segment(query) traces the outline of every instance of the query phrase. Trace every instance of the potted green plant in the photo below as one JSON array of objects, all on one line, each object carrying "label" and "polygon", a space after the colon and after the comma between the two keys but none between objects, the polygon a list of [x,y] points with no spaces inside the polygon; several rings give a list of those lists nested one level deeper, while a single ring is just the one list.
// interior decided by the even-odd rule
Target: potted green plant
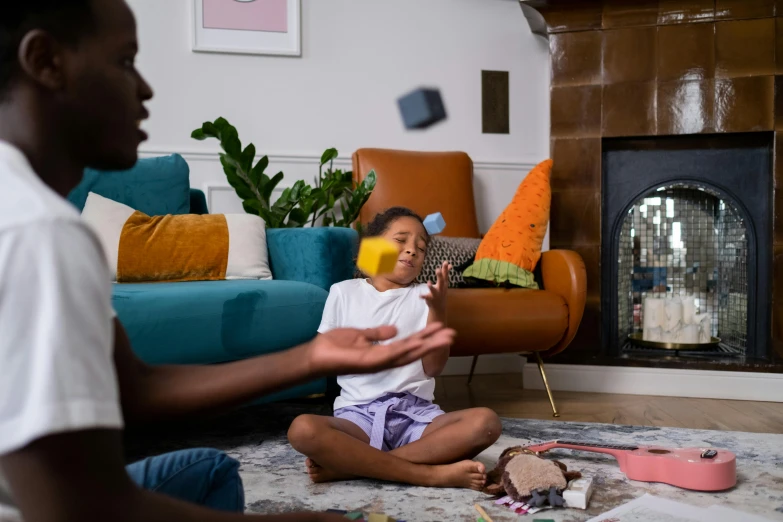
[{"label": "potted green plant", "polygon": [[[333,226],[350,227],[356,220],[362,207],[371,195],[376,183],[376,175],[373,169],[360,184],[355,186],[352,171],[344,171],[340,169],[333,169],[333,161],[339,156],[336,148],[330,148],[323,153],[319,167],[319,174],[316,180],[316,185],[311,194],[314,199],[311,225],[315,226],[320,218],[322,226]],[[328,164],[328,166],[324,172],[324,166]]]},{"label": "potted green plant", "polygon": [[354,184],[352,172],[333,168],[333,163],[339,152],[333,148],[327,149],[322,155],[315,188],[301,180],[296,181],[292,187],[286,188],[275,202],[271,202],[272,193],[284,176],[282,171],[270,178],[265,171],[269,164],[268,156],[263,156],[253,165],[256,154],[256,147],[251,143],[243,149],[236,128],[222,117],[212,122],[207,122],[192,132],[191,137],[198,140],[214,138],[219,141],[223,152],[219,153],[220,161],[228,181],[241,199],[245,211],[261,217],[269,228],[302,227],[306,225],[337,226],[350,227],[356,220],[362,207],[371,195],[376,183],[376,174],[372,170],[360,184]]}]

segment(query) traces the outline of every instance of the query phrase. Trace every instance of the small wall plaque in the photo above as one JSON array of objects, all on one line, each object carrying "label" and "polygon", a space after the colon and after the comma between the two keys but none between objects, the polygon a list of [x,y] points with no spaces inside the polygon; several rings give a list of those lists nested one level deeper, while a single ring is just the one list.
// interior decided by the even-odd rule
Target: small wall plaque
[{"label": "small wall plaque", "polygon": [[482,70],[482,133],[510,134],[509,112],[509,71],[492,71]]}]

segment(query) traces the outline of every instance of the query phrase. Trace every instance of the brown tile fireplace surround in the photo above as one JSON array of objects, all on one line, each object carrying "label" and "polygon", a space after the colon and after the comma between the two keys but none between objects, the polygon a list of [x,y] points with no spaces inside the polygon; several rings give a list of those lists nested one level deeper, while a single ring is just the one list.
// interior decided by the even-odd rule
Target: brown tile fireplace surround
[{"label": "brown tile fireplace surround", "polygon": [[[578,335],[569,349],[551,361],[555,363],[629,365],[783,372],[783,0],[521,0],[521,7],[533,32],[549,40],[551,61],[551,155],[553,159],[551,247],[573,249],[583,256],[588,274],[588,299],[584,317]],[[746,297],[749,305],[767,291],[768,303],[758,303],[760,331],[756,333],[759,346],[765,345],[765,354],[749,349],[747,356],[722,359],[663,356],[655,358],[612,353],[607,337],[605,276],[606,250],[603,219],[608,148],[619,139],[632,146],[635,141],[667,147],[678,140],[700,140],[707,150],[712,142],[731,143],[735,134],[738,143],[748,139],[767,147],[768,171],[753,174],[758,196],[766,199],[764,232],[755,238],[767,258],[758,260],[767,269],[758,272],[760,293],[749,286]]]}]

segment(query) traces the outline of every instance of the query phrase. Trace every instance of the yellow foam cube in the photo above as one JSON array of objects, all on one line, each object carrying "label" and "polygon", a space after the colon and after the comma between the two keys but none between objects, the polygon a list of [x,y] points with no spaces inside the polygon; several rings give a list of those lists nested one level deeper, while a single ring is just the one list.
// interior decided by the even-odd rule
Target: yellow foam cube
[{"label": "yellow foam cube", "polygon": [[361,271],[370,276],[394,272],[399,255],[399,250],[392,242],[380,237],[362,239],[357,260],[357,265]]},{"label": "yellow foam cube", "polygon": [[368,518],[367,522],[394,522],[394,519],[384,514],[371,513]]}]

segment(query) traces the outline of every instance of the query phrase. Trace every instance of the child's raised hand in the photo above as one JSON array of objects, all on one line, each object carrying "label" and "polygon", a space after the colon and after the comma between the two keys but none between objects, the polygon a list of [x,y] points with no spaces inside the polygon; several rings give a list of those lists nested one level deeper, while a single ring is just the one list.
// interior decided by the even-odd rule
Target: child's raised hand
[{"label": "child's raised hand", "polygon": [[453,268],[449,262],[444,261],[441,266],[436,271],[436,281],[434,284],[429,280],[427,284],[429,290],[429,294],[423,294],[422,297],[427,303],[430,309],[440,313],[445,313],[446,305],[446,296],[448,288],[449,278],[449,271]]}]

